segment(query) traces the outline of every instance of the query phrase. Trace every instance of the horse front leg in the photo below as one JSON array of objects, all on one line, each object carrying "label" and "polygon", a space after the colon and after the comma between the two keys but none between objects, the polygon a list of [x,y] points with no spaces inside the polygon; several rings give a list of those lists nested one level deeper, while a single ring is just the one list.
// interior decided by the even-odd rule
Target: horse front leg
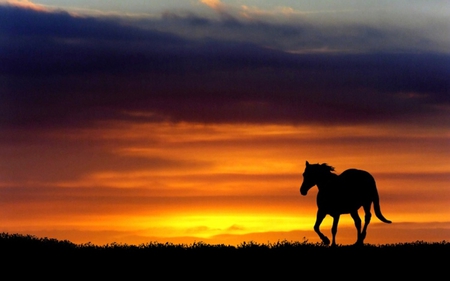
[{"label": "horse front leg", "polygon": [[339,213],[338,215],[334,215],[333,217],[332,234],[332,242],[331,246],[336,246],[335,238],[337,233],[337,229],[340,217]]},{"label": "horse front leg", "polygon": [[330,244],[330,240],[324,234],[320,232],[320,226],[322,222],[326,215],[326,213],[320,211],[320,208],[317,213],[316,220],[314,227],[315,232],[318,234],[322,241],[325,245],[329,245]]}]

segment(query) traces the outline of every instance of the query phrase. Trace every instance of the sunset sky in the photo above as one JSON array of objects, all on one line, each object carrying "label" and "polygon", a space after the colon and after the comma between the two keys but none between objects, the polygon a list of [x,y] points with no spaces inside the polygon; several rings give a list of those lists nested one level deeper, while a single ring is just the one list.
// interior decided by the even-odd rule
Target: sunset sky
[{"label": "sunset sky", "polygon": [[[367,244],[450,240],[450,2],[446,0],[312,1],[221,0],[109,1],[85,0],[0,1],[0,232],[29,234],[86,243],[104,244],[112,242],[138,244],[152,241],[182,243],[204,242],[234,244],[252,240],[261,243],[283,240],[319,242],[312,228],[315,220],[317,187],[305,197],[299,193],[305,163],[327,163],[335,167],[338,174],[349,168],[368,170],[376,178],[382,212],[393,224],[383,224],[374,216],[368,229]],[[337,243],[350,244],[356,241],[356,233],[350,215],[343,215],[339,225]],[[323,232],[329,236],[331,221],[329,216],[322,225]]]}]

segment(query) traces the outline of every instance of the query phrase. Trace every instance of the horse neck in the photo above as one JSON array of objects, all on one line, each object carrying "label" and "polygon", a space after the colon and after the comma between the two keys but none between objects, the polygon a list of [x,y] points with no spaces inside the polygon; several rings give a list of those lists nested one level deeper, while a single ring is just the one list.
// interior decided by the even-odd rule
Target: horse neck
[{"label": "horse neck", "polygon": [[334,179],[335,180],[336,180],[338,176],[335,174],[330,172],[324,175],[318,180],[317,185],[318,189],[321,190],[326,190],[331,187],[333,186]]}]

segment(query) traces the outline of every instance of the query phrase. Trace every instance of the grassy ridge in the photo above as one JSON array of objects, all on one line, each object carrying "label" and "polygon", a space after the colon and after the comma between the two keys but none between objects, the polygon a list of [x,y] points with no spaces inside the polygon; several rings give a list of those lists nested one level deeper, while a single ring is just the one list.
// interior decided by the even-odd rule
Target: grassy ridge
[{"label": "grassy ridge", "polygon": [[140,252],[144,253],[164,251],[185,252],[220,251],[238,252],[255,251],[264,251],[273,253],[279,251],[333,251],[376,251],[380,252],[387,251],[408,251],[412,250],[417,251],[427,250],[450,251],[450,242],[445,241],[439,242],[432,242],[418,241],[410,243],[402,243],[377,245],[367,244],[361,247],[345,245],[340,245],[334,248],[325,246],[320,243],[310,243],[306,240],[302,242],[279,241],[275,243],[262,244],[250,241],[242,243],[236,246],[221,244],[209,244],[201,242],[195,242],[191,244],[178,244],[153,242],[137,245],[114,243],[100,246],[91,243],[77,244],[67,240],[60,240],[45,237],[41,238],[31,235],[0,233],[0,246],[2,250],[27,251],[37,251],[41,250],[50,251],[88,251],[109,252],[114,251],[136,253]]},{"label": "grassy ridge", "polygon": [[358,270],[368,269],[373,277],[382,276],[415,277],[421,276],[429,278],[441,274],[447,274],[448,266],[447,258],[450,253],[450,243],[445,241],[437,243],[420,242],[383,245],[366,245],[361,247],[347,246],[338,246],[333,248],[306,242],[294,242],[282,241],[270,244],[261,244],[250,242],[245,242],[237,246],[207,244],[200,242],[189,245],[151,242],[146,244],[136,245],[118,244],[114,243],[102,246],[91,244],[75,244],[71,242],[25,235],[0,233],[0,251],[3,258],[3,269],[17,264],[32,271],[16,271],[19,277],[30,277],[22,274],[34,273],[33,277],[42,274],[47,277],[55,273],[53,269],[81,276],[114,277],[146,274],[164,274],[165,278],[171,277],[175,278],[191,276],[201,278],[211,277],[210,272],[220,273],[223,277],[227,276],[265,277],[263,278],[297,275],[306,270],[311,273],[315,272],[322,275],[342,273],[349,274]]}]

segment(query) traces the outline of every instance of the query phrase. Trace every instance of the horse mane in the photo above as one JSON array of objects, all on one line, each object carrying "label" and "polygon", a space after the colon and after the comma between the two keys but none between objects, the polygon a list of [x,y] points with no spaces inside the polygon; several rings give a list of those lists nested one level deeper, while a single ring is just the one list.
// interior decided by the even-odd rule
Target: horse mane
[{"label": "horse mane", "polygon": [[335,168],[331,166],[326,163],[324,163],[319,166],[325,170],[329,171],[330,172],[334,172],[335,170]]}]

